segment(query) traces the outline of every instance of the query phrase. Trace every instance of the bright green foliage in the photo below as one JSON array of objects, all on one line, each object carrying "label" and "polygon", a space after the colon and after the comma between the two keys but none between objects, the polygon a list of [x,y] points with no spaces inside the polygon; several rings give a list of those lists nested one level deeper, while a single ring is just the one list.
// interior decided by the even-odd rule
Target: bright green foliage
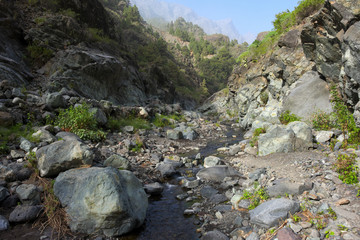
[{"label": "bright green foliage", "polygon": [[293,221],[294,219],[294,222],[298,222],[302,219],[297,215],[296,214],[292,215],[292,217]]},{"label": "bright green foliage", "polygon": [[167,115],[157,114],[156,115],[152,122],[156,127],[166,127],[168,126],[173,128],[174,127],[174,121],[184,121],[184,117],[181,115],[176,115],[176,114],[165,116]]},{"label": "bright green foliage", "polygon": [[75,133],[81,138],[85,140],[91,140],[96,141],[104,139],[107,135],[105,133],[97,128],[97,123],[93,113],[89,111],[89,106],[83,104],[77,107],[72,106],[65,110],[61,110],[54,124],[58,126],[63,129],[62,130]]},{"label": "bright green foliage", "polygon": [[298,23],[306,17],[312,14],[323,6],[325,2],[325,0],[301,0],[298,5],[293,12],[294,15],[297,21]]},{"label": "bright green foliage", "polygon": [[121,131],[123,127],[128,126],[133,126],[135,131],[141,129],[151,129],[150,123],[145,119],[139,118],[132,116],[130,116],[126,118],[116,118],[112,117],[108,119],[108,122],[107,127],[112,130],[115,131],[113,130]]},{"label": "bright green foliage", "polygon": [[336,234],[332,231],[331,230],[327,230],[326,232],[325,230],[325,237],[326,239],[330,238],[330,237],[335,235]]},{"label": "bright green foliage", "polygon": [[339,155],[335,164],[334,165],[335,170],[340,174],[338,178],[347,184],[355,184],[359,182],[358,179],[358,174],[359,172],[357,166],[355,165],[356,161],[356,155],[354,154],[347,155],[345,154],[339,154]]},{"label": "bright green foliage", "polygon": [[[257,189],[259,190],[254,190],[253,194],[251,191],[244,190],[243,195],[241,199],[248,199],[250,202],[249,210],[256,208],[261,202],[267,200],[269,197],[265,189],[266,188],[261,187]],[[258,185],[258,184],[255,183],[254,188],[256,189]]]},{"label": "bright green foliage", "polygon": [[281,123],[286,125],[291,122],[298,121],[302,120],[301,119],[300,117],[294,114],[290,114],[292,113],[288,110],[284,111],[286,112],[281,113],[280,117],[279,118],[279,119]]},{"label": "bright green foliage", "polygon": [[[341,97],[337,90],[335,85],[333,85],[330,92],[332,97],[331,102],[333,106],[334,114],[336,118],[337,125],[339,126],[342,131],[345,140],[344,141],[344,147],[348,147],[347,146],[348,143],[352,144],[356,144],[359,145],[360,143],[360,129],[356,127],[355,121],[352,114],[351,113],[346,106],[341,98]],[[346,138],[346,133],[349,133],[349,139]]]},{"label": "bright green foliage", "polygon": [[312,124],[314,129],[319,130],[329,130],[337,127],[336,120],[336,115],[335,117],[333,113],[327,113],[323,111],[320,110],[318,111],[312,115]]},{"label": "bright green foliage", "polygon": [[143,142],[139,139],[136,140],[136,145],[130,149],[130,151],[135,152],[140,152],[143,147]]},{"label": "bright green foliage", "polygon": [[266,129],[264,128],[259,128],[255,129],[255,130],[253,134],[253,136],[250,141],[250,144],[252,147],[257,146],[258,142],[258,137],[259,139],[260,134],[266,133]]},{"label": "bright green foliage", "polygon": [[19,124],[7,128],[0,126],[0,154],[5,154],[9,152],[9,148],[8,148],[7,144],[10,140],[11,139],[15,140],[21,137],[23,137],[29,140],[29,141],[36,142],[39,140],[34,138],[33,139],[32,134],[35,132],[32,128],[32,124],[30,123],[26,125]]},{"label": "bright green foliage", "polygon": [[273,22],[274,28],[278,34],[281,34],[288,31],[294,24],[293,12],[286,11],[284,12],[283,12],[276,14],[275,19]]}]

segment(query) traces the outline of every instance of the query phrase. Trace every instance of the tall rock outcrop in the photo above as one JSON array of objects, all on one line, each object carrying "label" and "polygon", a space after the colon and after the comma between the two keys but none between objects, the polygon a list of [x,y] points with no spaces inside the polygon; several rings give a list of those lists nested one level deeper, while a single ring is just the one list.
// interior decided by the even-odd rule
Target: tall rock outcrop
[{"label": "tall rock outcrop", "polygon": [[360,13],[359,9],[360,1],[356,0],[352,1],[338,0],[340,1],[326,1],[324,5],[320,10],[304,20],[304,22],[283,35],[272,51],[255,63],[244,64],[235,68],[229,80],[229,94],[225,96],[215,96],[199,109],[205,112],[217,111],[225,115],[228,110],[238,113],[241,125],[245,127],[250,127],[255,119],[259,120],[259,115],[268,109],[278,109],[272,113],[288,110],[299,115],[305,120],[309,119],[315,111],[320,110],[327,112],[332,112],[329,96],[329,85],[335,83],[341,91],[349,106],[355,109],[360,114],[360,104],[355,107],[359,101],[360,67]]}]

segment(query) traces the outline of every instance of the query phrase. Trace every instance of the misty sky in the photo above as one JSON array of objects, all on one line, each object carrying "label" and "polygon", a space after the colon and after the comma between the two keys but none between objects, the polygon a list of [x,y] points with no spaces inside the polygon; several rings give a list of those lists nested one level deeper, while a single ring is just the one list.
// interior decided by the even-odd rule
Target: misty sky
[{"label": "misty sky", "polygon": [[232,19],[234,24],[241,35],[245,36],[250,34],[254,36],[259,32],[271,30],[273,27],[272,22],[275,18],[275,15],[280,12],[288,10],[292,11],[297,4],[299,0],[224,0],[220,1],[216,0],[162,0],[166,2],[177,3],[192,9],[200,16],[214,20],[218,20],[230,18]]}]

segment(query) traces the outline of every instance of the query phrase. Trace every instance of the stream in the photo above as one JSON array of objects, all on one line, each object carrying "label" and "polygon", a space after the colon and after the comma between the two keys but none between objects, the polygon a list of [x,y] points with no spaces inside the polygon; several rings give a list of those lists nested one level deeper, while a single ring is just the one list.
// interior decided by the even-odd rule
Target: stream
[{"label": "stream", "polygon": [[[178,239],[194,240],[199,239],[199,235],[196,231],[201,225],[199,220],[194,216],[184,216],[184,210],[191,206],[193,202],[188,203],[184,200],[180,201],[175,197],[180,194],[186,193],[186,190],[182,188],[179,184],[181,177],[170,179],[165,185],[164,191],[159,197],[149,197],[149,205],[145,222],[143,226],[130,234],[119,239],[124,240],[180,240]],[[198,151],[186,153],[189,158],[195,158],[195,155],[200,152],[202,158],[211,155],[218,155],[217,148],[235,144],[242,140],[243,140],[243,132],[239,129],[233,129],[228,126],[227,127],[226,137],[221,138],[214,140],[208,142],[206,146]],[[183,168],[178,171],[183,172],[187,169]],[[195,173],[200,169],[193,169]]]}]

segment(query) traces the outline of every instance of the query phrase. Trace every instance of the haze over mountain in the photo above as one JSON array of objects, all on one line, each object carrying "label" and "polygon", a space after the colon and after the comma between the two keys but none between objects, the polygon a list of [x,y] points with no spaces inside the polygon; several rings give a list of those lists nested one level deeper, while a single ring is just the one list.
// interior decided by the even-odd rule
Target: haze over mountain
[{"label": "haze over mountain", "polygon": [[191,22],[200,26],[207,34],[211,34],[220,33],[228,36],[232,39],[236,39],[240,42],[246,41],[251,43],[254,40],[255,36],[244,36],[240,35],[238,31],[234,25],[231,19],[213,20],[197,15],[193,10],[189,8],[179,4],[174,3],[170,3],[158,0],[131,0],[131,3],[137,6],[143,18],[149,22],[154,23],[154,18],[157,23],[163,21],[167,22],[174,21],[179,17],[183,17],[186,21]]}]

